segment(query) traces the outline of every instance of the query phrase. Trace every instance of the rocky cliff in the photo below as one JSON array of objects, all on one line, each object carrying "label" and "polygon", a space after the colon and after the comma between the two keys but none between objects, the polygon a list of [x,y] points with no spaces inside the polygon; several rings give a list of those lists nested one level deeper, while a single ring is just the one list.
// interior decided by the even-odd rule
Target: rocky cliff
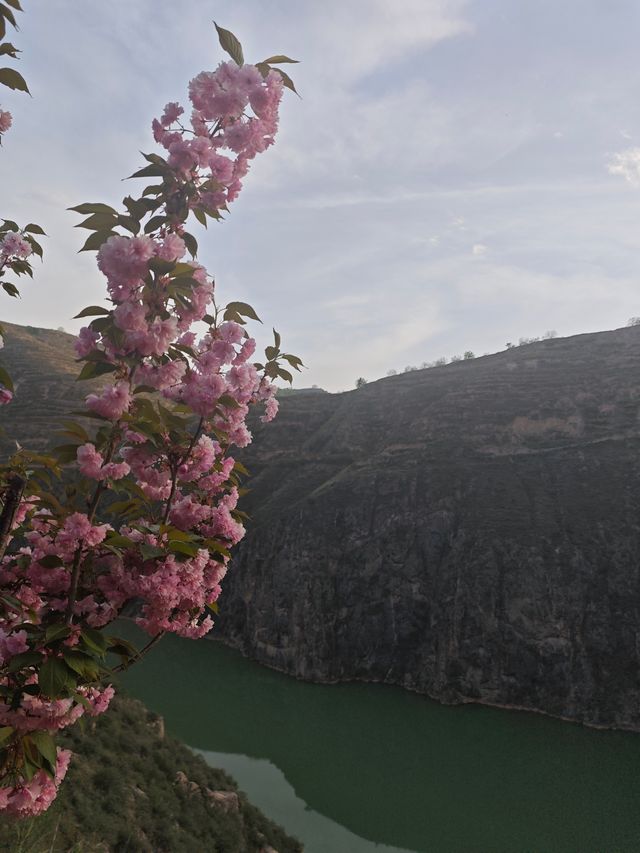
[{"label": "rocky cliff", "polygon": [[242,458],[253,474],[244,507],[253,518],[224,584],[217,633],[256,659],[302,678],[322,681],[360,679],[398,684],[449,703],[473,701],[535,709],[596,725],[640,728],[640,327],[535,343],[467,362],[391,377],[341,395],[309,394],[288,396],[277,421],[265,427],[255,424],[256,441]]}]

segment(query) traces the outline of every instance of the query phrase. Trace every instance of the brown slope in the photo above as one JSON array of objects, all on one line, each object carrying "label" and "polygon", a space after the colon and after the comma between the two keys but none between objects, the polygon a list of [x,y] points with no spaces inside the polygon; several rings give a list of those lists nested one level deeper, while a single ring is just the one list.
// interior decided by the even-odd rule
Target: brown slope
[{"label": "brown slope", "polygon": [[15,450],[17,440],[25,448],[40,451],[51,445],[53,439],[52,431],[57,428],[59,420],[71,411],[80,407],[85,396],[92,390],[86,382],[76,383],[75,379],[79,372],[73,348],[74,336],[63,332],[27,326],[21,326],[2,322],[5,345],[0,354],[0,358],[11,374],[15,387],[15,396],[11,404],[0,409],[0,426],[5,430],[0,439],[0,449],[4,457]]},{"label": "brown slope", "polygon": [[224,585],[218,631],[255,658],[303,678],[326,680],[361,678],[401,684],[448,702],[479,701],[531,708],[596,724],[640,727],[640,595],[639,482],[640,328],[545,341],[477,360],[388,378],[342,395],[303,395],[287,398],[277,421],[267,427],[256,425],[256,440],[243,459],[254,475],[245,507],[254,517]]}]

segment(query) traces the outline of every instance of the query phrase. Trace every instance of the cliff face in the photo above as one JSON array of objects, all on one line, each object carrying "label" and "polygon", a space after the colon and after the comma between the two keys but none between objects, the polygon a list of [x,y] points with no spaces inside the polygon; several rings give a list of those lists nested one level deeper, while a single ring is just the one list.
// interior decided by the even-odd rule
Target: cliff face
[{"label": "cliff face", "polygon": [[365,679],[398,684],[450,703],[477,701],[536,709],[594,724],[640,728],[640,496],[639,492],[640,328],[540,342],[469,362],[387,378],[342,395],[302,394],[285,398],[279,418],[267,427],[256,424],[256,439],[242,459],[253,474],[244,507],[253,517],[224,584],[217,634],[258,660],[309,680]]}]

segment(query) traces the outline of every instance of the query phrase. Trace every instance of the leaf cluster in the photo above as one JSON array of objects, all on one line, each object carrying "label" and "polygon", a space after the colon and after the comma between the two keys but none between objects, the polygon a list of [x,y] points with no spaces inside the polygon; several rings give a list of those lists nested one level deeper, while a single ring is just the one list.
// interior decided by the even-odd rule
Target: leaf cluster
[{"label": "leaf cluster", "polygon": [[[256,63],[256,67],[265,78],[271,70],[275,72],[282,78],[284,86],[288,88],[296,94],[298,94],[294,84],[290,76],[280,68],[272,66],[288,63],[293,64],[297,64],[297,60],[292,59],[285,55],[273,55],[260,62]],[[242,46],[236,36],[230,31],[222,28],[214,21],[220,44],[223,49],[234,61],[237,65],[242,66],[244,63],[244,58]]]},{"label": "leaf cluster", "polygon": [[[5,275],[10,272],[17,276],[26,275],[33,279],[33,269],[29,260],[16,258],[14,259],[7,259],[4,263],[0,263],[0,287],[10,296],[15,298],[19,297],[19,290],[14,282],[6,280]],[[33,235],[45,235],[44,231],[38,224],[30,223],[21,229],[15,221],[5,218],[0,226],[0,242],[8,232],[17,232],[29,243],[34,254],[42,258],[43,254],[43,248]],[[5,367],[0,363],[0,381],[8,390],[13,391],[14,387],[10,376]],[[4,335],[4,330],[0,325],[0,336]]]},{"label": "leaf cluster", "polygon": [[[8,24],[17,30],[18,28],[14,12],[22,10],[19,0],[5,0],[0,3],[0,57],[6,57],[12,59],[18,59],[19,50],[11,43],[5,40]],[[25,78],[13,67],[0,67],[0,84],[12,89],[30,94]]]}]

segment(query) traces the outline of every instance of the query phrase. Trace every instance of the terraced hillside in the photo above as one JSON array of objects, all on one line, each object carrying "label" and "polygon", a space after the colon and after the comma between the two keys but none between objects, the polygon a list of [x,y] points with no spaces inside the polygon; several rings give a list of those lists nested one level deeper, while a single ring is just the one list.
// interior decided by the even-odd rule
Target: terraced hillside
[{"label": "terraced hillside", "polygon": [[26,448],[41,451],[51,444],[54,426],[58,420],[72,410],[77,409],[90,390],[86,382],[75,383],[78,372],[73,346],[74,337],[67,333],[46,329],[3,323],[5,344],[0,357],[12,376],[16,391],[14,401],[0,412],[0,425],[4,430],[4,434],[0,435],[0,449],[4,455],[15,450],[16,441]]}]

